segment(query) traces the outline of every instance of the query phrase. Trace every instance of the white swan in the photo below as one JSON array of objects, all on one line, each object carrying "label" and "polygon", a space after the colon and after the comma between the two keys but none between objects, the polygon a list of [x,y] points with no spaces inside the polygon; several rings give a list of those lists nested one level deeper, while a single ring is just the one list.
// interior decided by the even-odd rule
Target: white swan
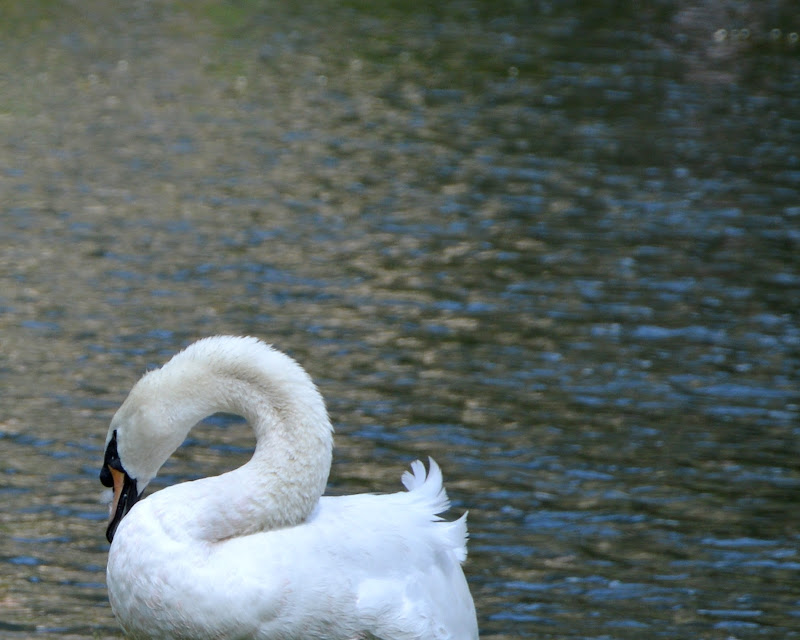
[{"label": "white swan", "polygon": [[[402,477],[407,493],[322,497],[331,464],[332,430],[322,398],[306,372],[295,361],[254,338],[220,337],[200,340],[140,379],[110,422],[101,481],[115,490],[107,536],[111,543],[106,573],[111,606],[127,637],[137,639],[253,639],[400,640],[439,639],[472,640],[478,638],[475,608],[460,564],[466,557],[466,516],[448,523],[436,516],[449,507],[439,468],[431,459],[428,474],[419,460]],[[198,420],[220,411],[244,416],[256,432],[257,444],[251,461],[226,474],[168,487],[140,501],[142,492]]]}]

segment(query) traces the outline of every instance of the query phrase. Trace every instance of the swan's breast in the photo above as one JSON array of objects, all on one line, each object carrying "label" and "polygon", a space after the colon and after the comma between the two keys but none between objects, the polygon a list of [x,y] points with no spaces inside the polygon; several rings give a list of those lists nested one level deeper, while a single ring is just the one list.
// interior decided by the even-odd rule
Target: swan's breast
[{"label": "swan's breast", "polygon": [[246,541],[251,537],[213,544],[178,535],[174,510],[167,510],[168,502],[158,498],[162,491],[137,504],[120,524],[109,553],[107,576],[109,598],[114,612],[127,634],[135,638],[178,638],[259,637],[258,630],[271,621],[284,617],[292,589],[285,581],[286,568],[273,548],[260,546],[257,550]]}]

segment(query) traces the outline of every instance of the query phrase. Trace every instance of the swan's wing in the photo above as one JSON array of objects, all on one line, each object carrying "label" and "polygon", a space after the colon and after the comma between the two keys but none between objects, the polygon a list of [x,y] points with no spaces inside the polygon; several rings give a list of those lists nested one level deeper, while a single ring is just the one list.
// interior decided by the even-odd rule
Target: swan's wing
[{"label": "swan's wing", "polygon": [[466,517],[451,522],[442,521],[436,514],[449,506],[435,462],[427,475],[420,462],[404,480],[410,491],[384,495],[368,494],[322,498],[311,517],[303,525],[230,540],[213,561],[220,568],[236,565],[243,596],[232,599],[232,607],[246,599],[248,609],[239,613],[262,631],[254,637],[293,637],[299,628],[305,637],[382,639],[389,640],[472,640],[478,637],[473,601],[460,564],[466,554]]},{"label": "swan's wing", "polygon": [[405,480],[411,491],[385,495],[368,494],[322,498],[311,517],[302,525],[228,540],[210,556],[209,576],[226,575],[235,567],[236,576],[219,589],[220,602],[226,602],[217,613],[222,617],[232,616],[253,630],[253,638],[297,637],[342,639],[428,640],[474,640],[478,637],[474,605],[460,564],[466,554],[466,517],[450,522],[442,521],[436,514],[448,506],[437,466],[427,474],[420,463]]},{"label": "swan's wing", "polygon": [[460,564],[466,557],[466,514],[454,522],[444,521],[437,515],[450,507],[438,465],[431,459],[428,474],[419,460],[412,465],[412,473],[406,472],[402,479],[408,491],[386,495],[362,495],[322,499],[318,516],[322,521],[339,522],[345,531],[348,544],[360,554],[354,578],[358,616],[374,623],[368,630],[380,638],[414,639],[422,637],[440,640],[469,640],[478,636],[474,604]]}]

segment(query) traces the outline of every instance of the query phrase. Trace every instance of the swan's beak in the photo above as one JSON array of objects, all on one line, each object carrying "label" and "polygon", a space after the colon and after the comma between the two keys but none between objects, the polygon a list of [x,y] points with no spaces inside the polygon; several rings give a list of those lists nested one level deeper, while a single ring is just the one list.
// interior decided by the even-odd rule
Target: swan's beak
[{"label": "swan's beak", "polygon": [[123,518],[138,500],[140,496],[137,491],[137,481],[129,476],[122,464],[117,448],[117,432],[115,429],[106,449],[104,462],[99,476],[102,484],[107,487],[113,487],[113,498],[110,508],[110,519],[106,534],[107,541],[112,542],[116,530]]},{"label": "swan's beak", "polygon": [[113,485],[113,498],[110,508],[110,518],[106,533],[106,537],[110,544],[112,541],[117,528],[123,518],[138,500],[139,496],[137,492],[136,480],[131,478],[127,473],[109,466],[105,468],[109,471]]}]

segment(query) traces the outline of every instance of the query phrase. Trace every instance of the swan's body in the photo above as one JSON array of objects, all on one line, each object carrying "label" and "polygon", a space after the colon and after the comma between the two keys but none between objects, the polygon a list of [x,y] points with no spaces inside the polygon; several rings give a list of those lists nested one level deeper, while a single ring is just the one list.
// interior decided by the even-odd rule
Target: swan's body
[{"label": "swan's body", "polygon": [[[252,338],[217,337],[199,341],[139,381],[112,420],[107,442],[106,461],[101,479],[115,488],[107,578],[111,605],[127,636],[134,639],[341,640],[376,638],[383,640],[473,640],[478,638],[474,606],[460,565],[466,556],[466,519],[443,523],[436,515],[449,507],[438,466],[431,460],[428,475],[419,461],[403,477],[407,493],[321,497],[330,468],[332,431],[322,399],[305,371],[288,357]],[[256,432],[257,444],[253,458],[241,468],[222,475],[168,487],[137,503],[143,489],[197,421],[220,410],[245,416]]]}]

